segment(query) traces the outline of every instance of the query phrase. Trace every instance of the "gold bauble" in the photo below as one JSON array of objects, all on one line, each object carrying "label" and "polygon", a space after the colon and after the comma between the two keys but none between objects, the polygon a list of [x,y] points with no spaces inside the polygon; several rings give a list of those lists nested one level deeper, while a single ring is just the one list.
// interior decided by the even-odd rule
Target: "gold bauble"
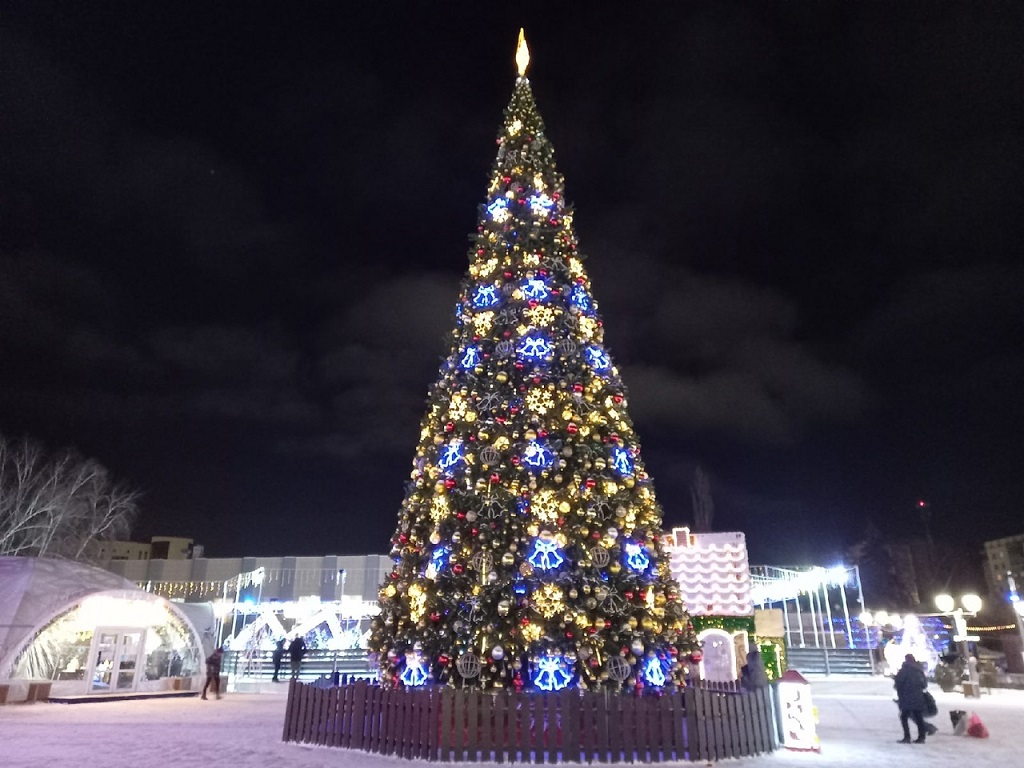
[{"label": "gold bauble", "polygon": [[496,381],[500,383],[504,383],[508,381],[508,376],[504,371],[499,371],[495,376]]}]

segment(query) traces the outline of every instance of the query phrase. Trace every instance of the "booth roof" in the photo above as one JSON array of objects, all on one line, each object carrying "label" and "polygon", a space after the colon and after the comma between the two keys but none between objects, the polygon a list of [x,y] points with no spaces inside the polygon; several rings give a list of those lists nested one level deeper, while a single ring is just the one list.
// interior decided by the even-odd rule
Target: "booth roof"
[{"label": "booth roof", "polygon": [[20,647],[28,635],[63,611],[73,606],[91,594],[116,590],[145,595],[131,581],[96,567],[67,560],[25,557],[0,557],[0,671],[4,668],[10,654]]}]

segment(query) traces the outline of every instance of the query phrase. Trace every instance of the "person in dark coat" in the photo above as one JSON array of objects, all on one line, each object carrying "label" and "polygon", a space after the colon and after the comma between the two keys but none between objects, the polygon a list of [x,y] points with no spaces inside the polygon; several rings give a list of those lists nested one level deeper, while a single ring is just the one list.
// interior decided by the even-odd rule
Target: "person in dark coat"
[{"label": "person in dark coat", "polygon": [[285,653],[286,653],[285,644],[285,639],[283,637],[277,640],[275,649],[272,654],[273,668],[273,676],[272,680],[275,682],[280,682],[279,675]]},{"label": "person in dark coat", "polygon": [[201,700],[207,700],[207,690],[212,687],[214,695],[217,699],[221,699],[220,686],[220,676],[223,654],[223,649],[218,646],[206,660],[206,680],[202,691]]},{"label": "person in dark coat", "polygon": [[911,743],[908,721],[912,718],[917,728],[917,737],[914,743],[924,743],[928,729],[924,719],[926,704],[924,693],[927,687],[927,679],[921,666],[912,654],[907,654],[904,663],[896,674],[894,686],[896,690],[903,736],[899,743]]},{"label": "person in dark coat", "polygon": [[747,690],[752,690],[767,687],[769,683],[767,674],[759,649],[755,646],[747,653],[747,663],[741,668],[741,677],[742,687]]},{"label": "person in dark coat", "polygon": [[302,636],[298,634],[289,645],[288,651],[290,659],[291,669],[291,679],[297,679],[299,675],[302,659],[306,650],[306,644]]}]

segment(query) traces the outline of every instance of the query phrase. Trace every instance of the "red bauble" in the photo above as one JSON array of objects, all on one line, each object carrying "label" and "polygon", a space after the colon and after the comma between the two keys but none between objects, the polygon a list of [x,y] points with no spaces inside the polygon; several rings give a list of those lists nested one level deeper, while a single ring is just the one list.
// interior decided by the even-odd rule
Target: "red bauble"
[{"label": "red bauble", "polygon": [[501,479],[499,474],[497,473],[493,473],[490,477],[490,482],[493,483],[499,483]]},{"label": "red bauble", "polygon": [[585,480],[585,484],[587,488],[594,488],[596,485],[596,480],[592,478],[588,478]]},{"label": "red bauble", "polygon": [[578,434],[578,426],[574,423],[570,422],[566,427],[566,431],[570,434]]},{"label": "red bauble", "polygon": [[446,478],[444,482],[445,489],[450,489],[455,487],[456,483],[454,479],[450,478]]}]

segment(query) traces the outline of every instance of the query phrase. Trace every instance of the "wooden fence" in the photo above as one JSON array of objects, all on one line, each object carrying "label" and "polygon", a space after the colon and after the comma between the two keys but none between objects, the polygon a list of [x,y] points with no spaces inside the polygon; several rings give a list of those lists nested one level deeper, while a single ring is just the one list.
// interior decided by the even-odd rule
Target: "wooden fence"
[{"label": "wooden fence", "polygon": [[570,690],[548,693],[489,693],[445,687],[390,691],[364,681],[327,689],[292,680],[290,686],[282,740],[354,749],[411,759],[436,761],[566,763],[617,762],[665,762],[677,760],[715,760],[770,752],[778,747],[773,689],[727,693],[692,688],[659,697],[636,697]]}]

